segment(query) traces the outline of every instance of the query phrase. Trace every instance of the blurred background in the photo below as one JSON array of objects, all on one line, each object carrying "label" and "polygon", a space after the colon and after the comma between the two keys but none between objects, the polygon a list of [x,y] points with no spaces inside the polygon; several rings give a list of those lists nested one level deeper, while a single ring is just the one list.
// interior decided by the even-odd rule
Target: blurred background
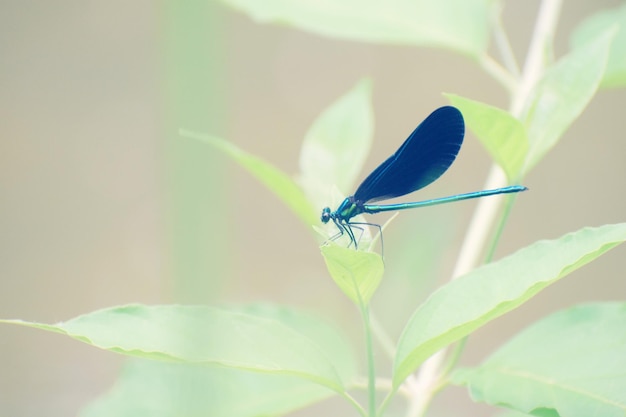
[{"label": "blurred background", "polygon": [[[312,232],[255,179],[210,146],[177,136],[179,127],[221,136],[289,173],[297,173],[300,144],[309,126],[320,112],[366,75],[373,80],[376,129],[374,144],[363,175],[392,153],[425,116],[446,102],[443,91],[508,108],[507,94],[471,60],[447,51],[411,47],[383,46],[329,39],[284,27],[256,24],[246,16],[215,2],[83,1],[49,2],[0,0],[0,317],[53,323],[105,307],[129,303],[233,303],[264,301],[299,306],[332,318],[360,343],[360,323],[353,307],[329,279]],[[578,228],[626,221],[624,116],[625,90],[601,91],[552,152],[524,180],[530,191],[519,196],[497,253],[497,258],[543,238],[554,238]],[[0,327],[0,416],[72,416],[112,386],[124,358],[58,335],[5,325]],[[449,278],[475,201],[403,213],[385,232],[387,274],[373,307],[394,337],[425,293]],[[556,310],[584,301],[625,299],[624,259],[626,251],[622,246],[545,291],[523,307],[480,330],[470,341],[462,363],[475,364],[525,325]],[[448,174],[415,199],[477,190],[482,187],[491,163],[478,141],[469,134],[459,158]],[[539,1],[505,3],[504,22],[519,61],[523,60],[538,8]],[[617,1],[565,1],[557,33],[556,56],[566,53],[571,30],[592,12],[621,4]],[[491,415],[492,409],[471,403],[462,389],[452,388],[436,399],[437,415]],[[292,414],[300,416],[317,415],[315,409]]]}]

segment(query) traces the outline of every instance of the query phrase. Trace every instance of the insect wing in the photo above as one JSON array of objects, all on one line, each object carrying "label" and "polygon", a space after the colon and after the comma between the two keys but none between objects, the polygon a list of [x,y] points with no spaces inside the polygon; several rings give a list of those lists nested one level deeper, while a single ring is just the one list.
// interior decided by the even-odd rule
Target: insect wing
[{"label": "insect wing", "polygon": [[355,200],[361,203],[372,202],[402,196],[425,187],[440,177],[453,163],[460,149],[464,135],[464,122],[463,117],[459,110],[450,106],[445,106],[434,111],[419,125],[396,152],[373,171],[360,185],[354,195]]}]

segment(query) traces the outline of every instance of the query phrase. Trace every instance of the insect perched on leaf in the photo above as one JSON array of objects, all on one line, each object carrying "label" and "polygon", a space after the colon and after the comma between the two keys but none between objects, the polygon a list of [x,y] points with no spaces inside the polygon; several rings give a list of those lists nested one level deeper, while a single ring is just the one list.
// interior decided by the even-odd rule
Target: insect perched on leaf
[{"label": "insect perched on leaf", "polygon": [[[494,189],[478,191],[422,201],[381,205],[375,205],[370,203],[406,195],[429,185],[441,176],[453,163],[462,145],[465,129],[463,116],[457,108],[450,106],[444,106],[434,111],[415,129],[398,150],[374,170],[359,186],[353,196],[347,197],[334,212],[328,206],[322,210],[321,221],[325,224],[332,220],[340,231],[331,240],[336,239],[346,233],[356,248],[358,244],[352,229],[353,225],[371,225],[367,223],[350,222],[353,217],[365,213],[370,214],[429,206],[494,195],[519,192],[527,190],[525,186],[517,185]],[[380,225],[373,225],[380,229]]]}]

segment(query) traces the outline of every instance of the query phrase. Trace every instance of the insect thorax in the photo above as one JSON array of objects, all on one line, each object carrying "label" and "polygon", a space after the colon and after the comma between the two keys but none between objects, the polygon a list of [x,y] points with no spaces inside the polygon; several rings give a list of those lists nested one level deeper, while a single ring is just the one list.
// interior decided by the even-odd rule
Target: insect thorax
[{"label": "insect thorax", "polygon": [[347,197],[340,205],[337,209],[334,214],[337,219],[343,220],[347,222],[353,217],[363,212],[362,207],[354,199],[354,197]]}]

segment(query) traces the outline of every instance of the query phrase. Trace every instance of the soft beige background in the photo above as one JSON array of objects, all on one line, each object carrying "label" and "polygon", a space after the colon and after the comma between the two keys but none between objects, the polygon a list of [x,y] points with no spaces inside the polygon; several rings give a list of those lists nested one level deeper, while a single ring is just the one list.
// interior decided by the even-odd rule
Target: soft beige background
[{"label": "soft beige background", "polygon": [[[318,113],[365,75],[373,78],[377,134],[367,170],[385,158],[431,110],[446,103],[440,92],[451,92],[506,107],[505,93],[471,62],[450,52],[335,41],[280,27],[256,25],[243,15],[215,5],[206,27],[194,45],[199,56],[207,54],[214,71],[202,89],[209,98],[193,109],[207,118],[203,126],[181,126],[172,98],[174,52],[165,45],[170,37],[166,7],[150,1],[56,2],[3,0],[0,9],[0,317],[55,322],[107,306],[135,302],[155,304],[185,298],[185,289],[177,288],[177,263],[188,263],[171,241],[181,238],[170,197],[184,187],[190,202],[196,192],[203,231],[187,244],[205,264],[196,269],[212,283],[198,300],[240,301],[265,300],[295,305],[342,317],[341,324],[358,338],[360,327],[352,308],[326,276],[316,244],[307,230],[277,199],[233,163],[220,162],[213,149],[195,144],[173,158],[170,152],[176,127],[200,128],[228,139],[290,173],[296,172],[301,139]],[[503,238],[499,256],[542,238],[553,238],[585,226],[626,221],[624,115],[625,91],[601,92],[560,143],[524,182],[532,190],[519,198]],[[0,325],[0,416],[72,416],[112,384],[123,358],[50,333]],[[626,287],[623,246],[548,290],[517,311],[479,331],[469,344],[463,363],[475,363],[527,323],[563,307],[584,301],[625,299]],[[404,213],[385,235],[389,253],[411,238],[400,233],[410,224],[429,224],[446,216],[438,245],[446,248],[433,269],[435,282],[443,282],[449,274],[474,204],[467,202],[446,209]],[[443,179],[422,195],[435,196],[481,189],[490,161],[475,139],[469,135],[458,161]],[[518,57],[523,57],[537,9],[538,1],[509,1],[505,10],[505,21]],[[573,0],[564,2],[556,53],[566,52],[569,32],[589,13],[621,2]],[[436,400],[442,414],[490,415],[492,409],[469,404],[463,391],[454,387]],[[176,172],[191,153],[204,171],[194,182]],[[374,307],[392,312],[399,307],[388,293]],[[416,252],[428,252],[429,243],[416,234]],[[323,407],[293,415],[317,415]]]}]

